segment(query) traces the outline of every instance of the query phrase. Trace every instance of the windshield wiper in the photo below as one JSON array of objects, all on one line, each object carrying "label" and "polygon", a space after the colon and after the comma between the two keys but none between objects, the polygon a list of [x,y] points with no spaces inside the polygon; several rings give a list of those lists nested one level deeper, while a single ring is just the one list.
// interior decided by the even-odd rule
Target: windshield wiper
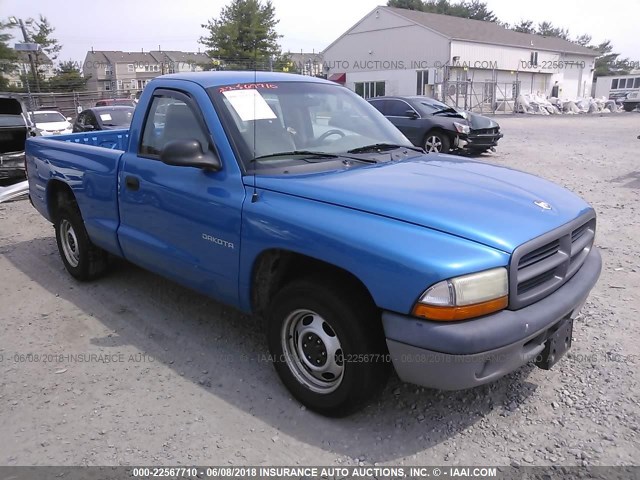
[{"label": "windshield wiper", "polygon": [[365,153],[373,151],[378,151],[402,148],[424,153],[423,149],[418,147],[385,143],[377,143],[352,149],[347,151],[347,153],[354,154],[361,153]]},{"label": "windshield wiper", "polygon": [[280,157],[303,155],[308,157],[317,158],[339,158],[339,156],[334,154],[319,152],[303,150],[295,150],[293,151],[279,152],[270,154],[262,155],[254,158],[250,161],[253,162],[267,158]]}]

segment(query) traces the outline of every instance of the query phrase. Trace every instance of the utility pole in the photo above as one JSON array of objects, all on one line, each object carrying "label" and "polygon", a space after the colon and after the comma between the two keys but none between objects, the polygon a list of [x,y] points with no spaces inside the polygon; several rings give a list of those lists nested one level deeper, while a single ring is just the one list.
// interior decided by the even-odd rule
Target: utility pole
[{"label": "utility pole", "polygon": [[[36,89],[39,93],[40,91],[39,81],[36,68],[35,63],[32,56],[30,52],[28,52],[28,57],[30,62],[32,74],[34,78]],[[17,24],[21,29],[25,43],[28,43],[29,41],[28,37],[24,23],[22,19],[18,19],[15,17],[10,17],[9,21],[13,24]]]}]

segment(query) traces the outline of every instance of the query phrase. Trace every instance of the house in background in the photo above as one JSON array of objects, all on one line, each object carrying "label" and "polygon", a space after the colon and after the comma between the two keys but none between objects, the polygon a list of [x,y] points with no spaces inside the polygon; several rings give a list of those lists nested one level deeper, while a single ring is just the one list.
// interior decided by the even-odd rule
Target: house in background
[{"label": "house in background", "polygon": [[[15,63],[15,69],[2,75],[7,79],[9,85],[18,88],[23,88],[23,78],[26,76],[29,80],[29,84],[33,89],[34,83],[30,60],[27,52],[21,51],[16,52],[17,60]],[[54,76],[54,67],[53,62],[44,52],[40,51],[37,56],[38,69],[40,74],[40,78],[47,80]],[[35,61],[35,54],[32,53],[32,57]]]},{"label": "house in background", "polygon": [[555,95],[564,98],[588,96],[591,90],[594,61],[599,54],[590,49],[562,39],[512,31],[495,23],[383,6],[374,9],[323,51],[326,74],[365,97],[385,95],[431,95],[453,104],[462,98],[472,106],[493,105],[501,101],[514,100],[518,93],[535,93],[545,96]]},{"label": "house in background", "polygon": [[324,76],[323,59],[322,54],[313,52],[301,52],[299,53],[295,53],[287,52],[291,62],[295,66],[296,72],[302,75],[315,76]]},{"label": "house in background", "polygon": [[143,89],[150,80],[162,74],[196,71],[202,71],[207,66],[212,64],[212,59],[205,54],[198,52],[164,51],[135,52],[113,51],[99,51],[93,49],[87,53],[83,67],[83,74],[88,80],[86,90],[127,95]]}]

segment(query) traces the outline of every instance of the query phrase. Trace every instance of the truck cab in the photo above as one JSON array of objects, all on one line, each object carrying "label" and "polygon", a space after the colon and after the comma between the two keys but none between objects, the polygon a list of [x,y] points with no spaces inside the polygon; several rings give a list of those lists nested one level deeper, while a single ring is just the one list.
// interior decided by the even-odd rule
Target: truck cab
[{"label": "truck cab", "polygon": [[530,362],[549,370],[570,347],[574,320],[600,273],[601,259],[595,244],[596,219],[594,210],[580,197],[546,180],[500,166],[449,155],[429,154],[414,146],[380,112],[349,90],[323,79],[268,72],[209,72],[166,75],[153,80],[143,91],[129,129],[32,139],[27,142],[27,164],[31,199],[36,209],[53,223],[62,262],[74,278],[90,281],[108,272],[109,256],[118,256],[264,320],[270,357],[284,385],[306,406],[326,415],[346,415],[369,401],[383,387],[392,367],[405,382],[451,391],[489,383]]}]

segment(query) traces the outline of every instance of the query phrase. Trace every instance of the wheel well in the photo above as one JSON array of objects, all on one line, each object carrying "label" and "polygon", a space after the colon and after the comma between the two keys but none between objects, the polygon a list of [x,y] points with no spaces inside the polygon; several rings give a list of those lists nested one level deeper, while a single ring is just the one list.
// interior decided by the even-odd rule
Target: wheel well
[{"label": "wheel well", "polygon": [[69,186],[65,183],[57,180],[51,180],[47,187],[47,204],[51,220],[55,223],[59,210],[62,205],[75,202],[75,197],[73,192]]},{"label": "wheel well", "polygon": [[361,295],[365,301],[369,301],[375,307],[375,303],[367,288],[356,276],[344,269],[308,256],[285,250],[275,249],[263,252],[254,263],[251,286],[251,301],[253,313],[261,315],[268,306],[270,299],[285,285],[295,279],[303,277],[322,277],[344,286]]}]

